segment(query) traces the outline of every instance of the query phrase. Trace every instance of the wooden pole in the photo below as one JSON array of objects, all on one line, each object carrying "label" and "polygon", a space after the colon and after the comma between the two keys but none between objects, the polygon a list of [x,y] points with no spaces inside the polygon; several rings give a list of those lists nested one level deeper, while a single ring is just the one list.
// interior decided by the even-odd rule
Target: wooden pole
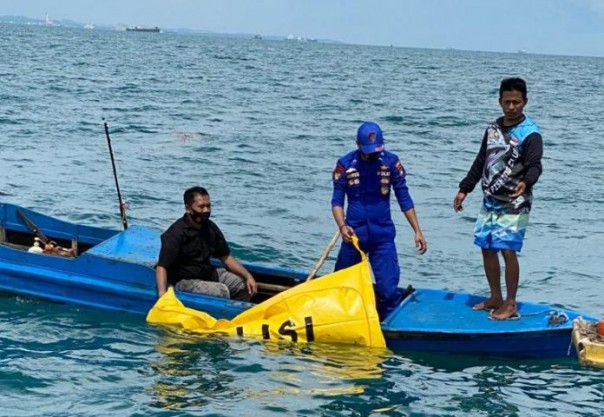
[{"label": "wooden pole", "polygon": [[316,264],[311,270],[306,280],[307,281],[313,279],[327,258],[329,254],[335,245],[340,235],[340,230],[338,229],[334,234],[330,241],[326,247],[322,255]]},{"label": "wooden pole", "polygon": [[104,127],[110,156],[117,193],[119,205],[121,223],[124,230],[128,229],[128,224],[126,214],[126,208],[121,196],[114,157],[113,153],[109,131],[107,122],[103,118],[104,122]]}]

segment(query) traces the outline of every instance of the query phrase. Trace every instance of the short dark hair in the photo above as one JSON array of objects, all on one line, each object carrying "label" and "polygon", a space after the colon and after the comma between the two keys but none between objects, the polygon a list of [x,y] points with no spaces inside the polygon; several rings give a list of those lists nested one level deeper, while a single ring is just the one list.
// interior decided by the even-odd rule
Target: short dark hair
[{"label": "short dark hair", "polygon": [[521,93],[524,100],[526,101],[527,97],[527,89],[526,82],[522,78],[516,77],[508,78],[501,81],[499,92],[499,98],[501,99],[505,91],[517,91]]},{"label": "short dark hair", "polygon": [[200,186],[195,186],[190,188],[185,191],[183,196],[184,204],[188,205],[192,204],[195,197],[198,194],[202,196],[209,196],[209,195],[208,191],[204,188]]}]

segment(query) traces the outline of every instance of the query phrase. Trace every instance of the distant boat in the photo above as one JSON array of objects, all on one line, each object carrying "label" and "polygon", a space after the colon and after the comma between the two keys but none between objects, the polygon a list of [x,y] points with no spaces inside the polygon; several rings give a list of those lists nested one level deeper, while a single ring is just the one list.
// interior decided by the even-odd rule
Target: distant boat
[{"label": "distant boat", "polygon": [[135,26],[131,26],[126,28],[126,31],[141,32],[151,32],[158,33],[160,32],[160,28],[156,26],[154,27],[145,27]]},{"label": "distant boat", "polygon": [[45,21],[44,25],[47,26],[55,26],[55,22],[51,19],[49,17],[48,12],[45,16]]},{"label": "distant boat", "polygon": [[295,36],[290,34],[285,37],[285,40],[288,41],[308,42],[318,42],[318,40],[314,38],[308,38],[299,36]]}]

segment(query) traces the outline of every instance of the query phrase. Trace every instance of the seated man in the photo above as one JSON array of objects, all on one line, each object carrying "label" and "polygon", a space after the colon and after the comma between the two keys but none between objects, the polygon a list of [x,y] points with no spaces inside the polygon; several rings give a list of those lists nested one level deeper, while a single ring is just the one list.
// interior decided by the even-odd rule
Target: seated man
[{"label": "seated man", "polygon": [[[199,293],[220,297],[248,301],[257,292],[257,285],[253,277],[246,269],[231,253],[224,236],[216,224],[209,219],[211,212],[210,196],[204,187],[191,187],[184,192],[185,214],[168,228],[161,236],[161,248],[156,271],[156,281],[159,298],[166,292],[168,284],[173,285],[176,290]],[[221,259],[226,268],[214,268],[210,263],[210,257]]]}]

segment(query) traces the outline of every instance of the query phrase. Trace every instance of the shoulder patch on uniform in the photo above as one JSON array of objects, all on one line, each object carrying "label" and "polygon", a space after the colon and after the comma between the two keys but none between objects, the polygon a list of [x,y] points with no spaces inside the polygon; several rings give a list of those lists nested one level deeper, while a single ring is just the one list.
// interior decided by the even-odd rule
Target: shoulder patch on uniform
[{"label": "shoulder patch on uniform", "polygon": [[395,168],[397,172],[398,172],[400,176],[403,176],[405,174],[405,170],[403,165],[402,164],[400,160],[397,160],[396,165],[395,163]]},{"label": "shoulder patch on uniform", "polygon": [[333,174],[333,179],[336,181],[338,181],[341,177],[345,170],[344,166],[342,164],[338,163],[335,168]]}]

